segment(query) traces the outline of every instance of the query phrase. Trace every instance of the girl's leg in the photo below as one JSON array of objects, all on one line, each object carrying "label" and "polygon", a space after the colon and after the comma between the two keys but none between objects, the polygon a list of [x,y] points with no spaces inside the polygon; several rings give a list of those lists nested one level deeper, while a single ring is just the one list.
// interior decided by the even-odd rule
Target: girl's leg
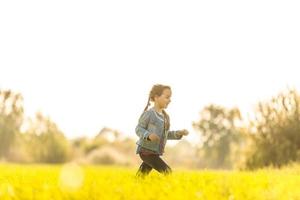
[{"label": "girl's leg", "polygon": [[141,159],[145,162],[142,163],[145,163],[152,168],[153,168],[159,172],[164,174],[168,174],[172,172],[171,168],[161,159],[159,155],[146,155],[140,154]]},{"label": "girl's leg", "polygon": [[139,176],[143,177],[144,176],[149,174],[152,169],[153,168],[146,163],[144,161],[140,166],[138,171],[136,175]]}]

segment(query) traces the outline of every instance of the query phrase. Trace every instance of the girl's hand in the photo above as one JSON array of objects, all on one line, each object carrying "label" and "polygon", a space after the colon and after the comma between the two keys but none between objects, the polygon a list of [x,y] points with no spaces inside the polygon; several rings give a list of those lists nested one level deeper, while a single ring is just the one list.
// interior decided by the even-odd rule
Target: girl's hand
[{"label": "girl's hand", "polygon": [[178,130],[178,135],[183,136],[187,136],[189,134],[188,130],[184,129],[179,131]]},{"label": "girl's hand", "polygon": [[153,133],[152,133],[147,137],[152,141],[159,142],[160,140],[159,136],[157,134]]}]

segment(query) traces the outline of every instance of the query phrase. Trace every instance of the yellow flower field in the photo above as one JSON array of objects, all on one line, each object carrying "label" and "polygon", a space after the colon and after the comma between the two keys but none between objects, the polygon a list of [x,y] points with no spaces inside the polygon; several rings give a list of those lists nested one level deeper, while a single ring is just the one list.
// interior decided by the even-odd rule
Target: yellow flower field
[{"label": "yellow flower field", "polygon": [[87,166],[81,167],[75,164],[59,165],[22,165],[0,164],[0,200],[19,199],[34,199],[38,200],[49,199],[58,200],[62,199],[79,200],[87,199],[90,200],[97,199],[112,200],[116,199],[129,200],[164,200],[168,199],[181,200],[200,199],[225,200],[271,200],[275,199],[282,200],[300,200],[300,166],[295,166],[282,169],[283,170],[269,169],[259,170],[251,172],[247,171],[220,171],[198,170],[198,171],[174,169],[174,174],[167,176],[163,176],[153,171],[149,176],[143,179],[134,177],[137,169],[116,167],[105,167]]}]

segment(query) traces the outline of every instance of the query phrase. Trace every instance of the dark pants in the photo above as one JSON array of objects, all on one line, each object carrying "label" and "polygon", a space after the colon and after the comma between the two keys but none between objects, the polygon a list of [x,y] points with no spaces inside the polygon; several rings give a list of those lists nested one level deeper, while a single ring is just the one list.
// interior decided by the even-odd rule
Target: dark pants
[{"label": "dark pants", "polygon": [[143,162],[140,166],[138,172],[137,171],[137,176],[144,176],[149,174],[152,169],[154,169],[161,173],[166,174],[168,174],[172,172],[171,168],[161,159],[159,155],[147,155],[139,154]]}]

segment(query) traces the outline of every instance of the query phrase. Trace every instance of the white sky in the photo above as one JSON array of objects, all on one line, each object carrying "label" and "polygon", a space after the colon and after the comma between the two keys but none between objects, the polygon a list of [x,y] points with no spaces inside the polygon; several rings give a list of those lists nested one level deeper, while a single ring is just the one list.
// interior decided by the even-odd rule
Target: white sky
[{"label": "white sky", "polygon": [[171,117],[171,129],[186,128],[191,131],[191,139],[194,134],[191,122],[197,120],[199,111],[206,105],[214,103],[226,106],[238,106],[247,114],[258,101],[267,99],[290,86],[300,90],[300,80],[297,68],[300,66],[300,1],[270,1],[258,0],[244,1],[240,0],[232,1],[168,1],[160,0],[144,1],[140,0],[134,1],[76,1],[56,0],[16,1],[0,1],[0,88],[17,90],[23,94],[26,115],[31,116],[38,110],[52,118],[69,138],[80,136],[94,136],[104,126],[117,129],[128,135],[135,137],[134,131],[138,118],[146,103],[151,86],[156,83],[168,84],[172,87],[173,93],[172,102],[167,110]]}]

